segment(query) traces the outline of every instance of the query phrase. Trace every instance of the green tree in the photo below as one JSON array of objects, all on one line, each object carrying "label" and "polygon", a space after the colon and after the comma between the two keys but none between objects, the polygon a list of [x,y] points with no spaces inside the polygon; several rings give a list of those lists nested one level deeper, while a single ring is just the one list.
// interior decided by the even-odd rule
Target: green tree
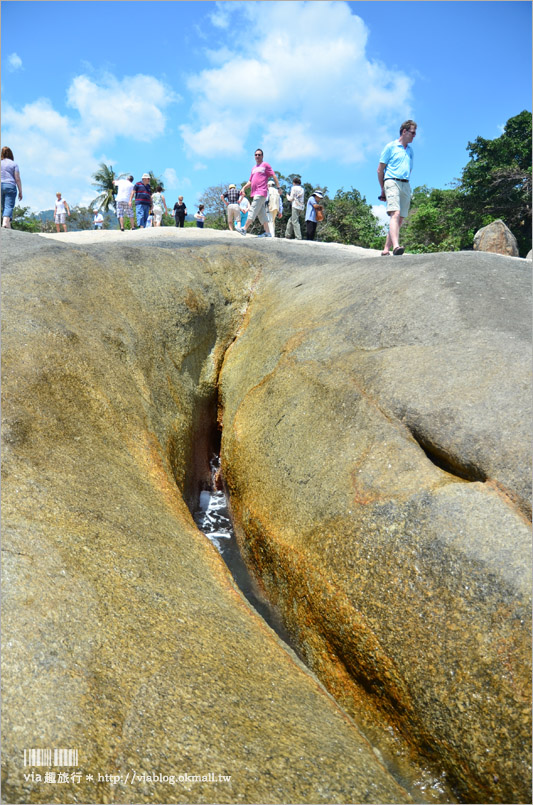
[{"label": "green tree", "polygon": [[402,243],[409,252],[428,252],[466,250],[472,250],[475,231],[500,217],[511,230],[517,239],[521,256],[525,256],[531,247],[531,114],[525,111],[508,120],[500,137],[490,140],[479,137],[467,147],[470,159],[462,172],[461,179],[445,190],[423,186],[415,188],[408,218],[402,229]]},{"label": "green tree", "polygon": [[371,207],[356,189],[352,187],[348,192],[343,189],[338,190],[333,199],[326,199],[325,208],[325,219],[322,226],[317,228],[318,239],[325,242],[333,242],[370,248],[381,248],[383,241],[381,226],[372,211]]},{"label": "green tree", "polygon": [[150,181],[150,188],[152,192],[156,192],[158,186],[162,188],[163,193],[165,189],[163,180],[159,177],[156,177],[153,171],[149,171]]},{"label": "green tree", "polygon": [[490,140],[479,137],[472,143],[468,143],[469,161],[463,170],[459,188],[462,193],[462,205],[470,228],[475,230],[492,220],[501,218],[511,230],[517,239],[521,255],[525,256],[531,247],[532,228],[531,209],[532,175],[531,157],[532,145],[532,115],[525,110],[508,120],[500,137]]},{"label": "green tree", "polygon": [[204,204],[206,217],[206,224],[209,228],[220,229],[222,230],[227,228],[226,211],[226,207],[220,196],[227,190],[228,184],[222,185],[211,186],[206,189],[199,199],[199,204]]},{"label": "green tree", "polygon": [[32,213],[29,212],[30,208],[26,207],[14,206],[11,227],[16,230],[30,232],[39,233],[43,231],[40,219]]},{"label": "green tree", "polygon": [[[70,216],[68,220],[69,226],[72,230],[88,230],[93,228],[94,214],[94,210],[89,207],[76,206],[76,207],[71,208]],[[105,226],[107,222],[104,218],[104,228],[109,228],[109,224]]]},{"label": "green tree", "polygon": [[401,230],[401,242],[410,253],[453,251],[471,249],[475,232],[469,228],[467,217],[462,205],[463,193],[457,188],[443,190],[422,186],[414,189],[408,218]]},{"label": "green tree", "polygon": [[115,198],[116,188],[114,181],[125,176],[125,174],[116,175],[113,168],[101,162],[98,170],[91,176],[95,180],[92,184],[100,191],[99,194],[90,204],[91,208],[103,210],[108,213],[110,206],[116,211]]}]

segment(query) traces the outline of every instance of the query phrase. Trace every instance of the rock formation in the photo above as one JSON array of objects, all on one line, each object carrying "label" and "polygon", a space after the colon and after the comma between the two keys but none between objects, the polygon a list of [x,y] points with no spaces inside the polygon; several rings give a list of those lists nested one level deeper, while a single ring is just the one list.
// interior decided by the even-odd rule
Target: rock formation
[{"label": "rock formation", "polygon": [[496,253],[508,256],[519,257],[519,251],[517,241],[515,237],[511,231],[502,220],[499,219],[492,222],[475,233],[473,246],[474,250],[488,252]]},{"label": "rock formation", "polygon": [[[194,497],[211,422],[215,422],[214,397],[218,366],[239,325],[262,257],[246,246],[234,252],[228,239],[194,235],[178,240],[178,231],[165,232],[155,241],[139,232],[117,244],[111,233],[95,243],[94,232],[49,239],[3,229],[3,582],[3,801],[26,803],[86,802],[161,803],[184,802],[408,802],[410,797],[385,769],[367,741],[325,691],[248,606],[213,547],[196,528],[185,502]],[[54,774],[81,772],[66,783],[43,782],[48,767],[24,765],[24,749],[77,748],[78,768],[53,768]]]},{"label": "rock formation", "polygon": [[264,276],[248,312],[246,328],[227,352],[221,375],[223,418],[222,460],[235,522],[245,556],[280,609],[304,657],[347,711],[380,746],[375,726],[381,721],[396,738],[438,762],[460,800],[480,802],[530,802],[531,571],[530,566],[530,284],[521,261],[477,253],[405,256],[400,267],[382,259],[353,261],[332,257],[301,265],[279,251],[277,269]]},{"label": "rock formation", "polygon": [[[405,256],[400,267],[355,247],[238,238],[230,233],[162,229],[130,233],[72,233],[47,238],[4,230],[3,331],[3,785],[5,802],[171,802],[389,803],[422,801],[471,801],[530,802],[530,744],[529,391],[527,280],[521,262],[483,253]],[[215,421],[219,387],[223,469],[243,555],[281,611],[308,670],[247,605],[215,550],[195,527],[190,512],[208,470],[207,457]],[[57,786],[33,780],[23,750],[47,747],[78,748],[80,780]],[[215,783],[209,774],[231,776]]]}]

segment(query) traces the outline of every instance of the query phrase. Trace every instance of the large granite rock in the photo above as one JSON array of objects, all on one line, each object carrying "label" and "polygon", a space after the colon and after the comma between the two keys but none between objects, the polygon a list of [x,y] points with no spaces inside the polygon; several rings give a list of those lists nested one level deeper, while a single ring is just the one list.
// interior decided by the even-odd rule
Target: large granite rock
[{"label": "large granite rock", "polygon": [[356,261],[332,250],[304,258],[272,243],[277,266],[262,276],[240,335],[227,352],[221,374],[223,417],[222,460],[237,531],[245,556],[278,606],[305,660],[392,763],[412,753],[436,763],[460,800],[472,802],[531,802],[531,641],[530,484],[531,472],[530,281],[521,261],[490,254],[470,253],[403,256],[401,264],[382,258]]},{"label": "large granite rock", "polygon": [[516,237],[502,220],[499,219],[492,222],[475,233],[473,246],[474,250],[496,253],[508,256],[519,257],[519,251]]},{"label": "large granite rock", "polygon": [[[366,740],[317,681],[247,605],[213,546],[197,531],[185,502],[193,502],[206,466],[207,444],[215,417],[216,377],[224,352],[240,326],[254,279],[268,260],[268,245],[237,244],[230,234],[171,231],[69,234],[48,238],[3,230],[3,600],[3,802],[256,803],[407,802],[411,798],[384,768]],[[79,750],[78,768],[53,768],[57,782],[43,782],[47,767],[24,766],[24,749],[70,748]],[[67,771],[69,782],[60,782],[59,773]]]}]

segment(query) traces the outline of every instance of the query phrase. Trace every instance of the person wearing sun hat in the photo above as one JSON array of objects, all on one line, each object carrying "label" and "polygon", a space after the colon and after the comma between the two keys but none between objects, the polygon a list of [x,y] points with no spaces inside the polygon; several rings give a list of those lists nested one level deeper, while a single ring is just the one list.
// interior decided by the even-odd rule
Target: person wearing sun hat
[{"label": "person wearing sun hat", "polygon": [[308,200],[306,210],[306,240],[314,240],[318,222],[317,215],[317,211],[321,212],[323,208],[319,201],[323,198],[323,193],[318,190],[314,190]]},{"label": "person wearing sun hat", "polygon": [[241,195],[240,191],[236,189],[236,185],[232,183],[228,185],[228,190],[220,196],[221,199],[227,208],[227,218],[230,231],[235,231],[235,222],[238,222],[240,218],[240,210],[239,203]]},{"label": "person wearing sun hat", "polygon": [[152,194],[150,186],[150,175],[147,173],[143,173],[141,181],[137,182],[134,186],[137,221],[138,228],[145,228],[152,204]]}]

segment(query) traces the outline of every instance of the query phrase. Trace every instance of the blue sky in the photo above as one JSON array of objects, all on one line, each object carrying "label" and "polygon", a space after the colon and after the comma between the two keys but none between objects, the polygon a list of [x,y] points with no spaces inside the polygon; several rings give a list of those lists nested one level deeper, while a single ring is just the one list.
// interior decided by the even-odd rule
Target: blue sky
[{"label": "blue sky", "polygon": [[468,160],[467,143],[479,136],[497,138],[508,118],[531,107],[531,2],[447,0],[344,2],[284,0],[280,2],[186,2],[160,1],[24,2],[2,0],[2,144],[10,146],[21,169],[24,203],[35,211],[52,208],[58,189],[71,205],[86,204],[96,195],[90,177],[101,161],[112,164],[117,173],[130,172],[138,179],[147,169],[164,178],[169,206],[182,194],[190,209],[208,186],[247,180],[256,147],[263,147],[266,160],[281,174],[301,173],[303,180],[334,191],[354,186],[382,216],[376,170],[383,145],[398,136],[399,123],[410,117],[418,123],[412,184],[444,188],[458,176]]}]

